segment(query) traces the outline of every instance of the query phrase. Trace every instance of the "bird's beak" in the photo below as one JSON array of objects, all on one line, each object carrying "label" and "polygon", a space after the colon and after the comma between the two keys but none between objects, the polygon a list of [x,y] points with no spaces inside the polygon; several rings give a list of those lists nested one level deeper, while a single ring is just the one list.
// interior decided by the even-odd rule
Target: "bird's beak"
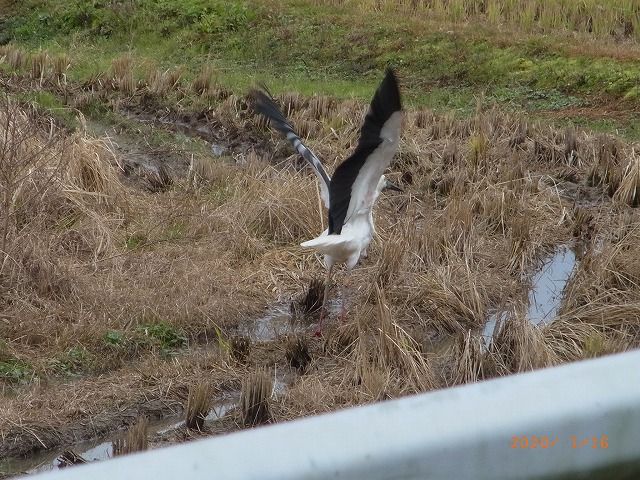
[{"label": "bird's beak", "polygon": [[400,192],[404,192],[404,190],[398,186],[393,183],[389,181],[387,181],[386,186],[386,188],[392,190]]}]

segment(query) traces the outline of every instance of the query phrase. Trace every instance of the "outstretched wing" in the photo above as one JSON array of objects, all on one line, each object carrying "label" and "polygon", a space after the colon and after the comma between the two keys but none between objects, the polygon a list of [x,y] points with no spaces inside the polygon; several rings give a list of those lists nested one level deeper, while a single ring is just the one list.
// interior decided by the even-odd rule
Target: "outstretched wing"
[{"label": "outstretched wing", "polygon": [[390,163],[397,150],[399,142],[402,116],[401,99],[397,80],[392,69],[387,69],[385,77],[375,93],[361,129],[359,142],[354,153],[337,168],[330,183],[329,234],[340,234],[343,226],[354,213],[371,208],[375,197],[375,191],[381,176]]},{"label": "outstretched wing", "polygon": [[296,150],[307,162],[313,169],[320,183],[320,192],[323,202],[328,209],[330,205],[329,196],[329,188],[331,180],[320,161],[312,151],[305,146],[300,138],[294,130],[291,124],[278,108],[272,97],[262,90],[253,90],[251,94],[255,98],[254,108],[260,113],[270,120],[272,125],[286,137]]}]

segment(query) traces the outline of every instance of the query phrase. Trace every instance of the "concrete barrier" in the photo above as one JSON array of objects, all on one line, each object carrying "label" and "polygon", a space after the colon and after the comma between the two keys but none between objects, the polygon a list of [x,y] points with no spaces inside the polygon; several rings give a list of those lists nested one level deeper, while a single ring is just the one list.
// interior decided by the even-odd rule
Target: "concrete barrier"
[{"label": "concrete barrier", "polygon": [[247,479],[492,479],[587,478],[578,476],[589,473],[589,478],[640,478],[640,350],[404,398],[231,434],[40,475],[37,479],[48,480],[60,479],[79,480],[150,479],[154,480]]}]

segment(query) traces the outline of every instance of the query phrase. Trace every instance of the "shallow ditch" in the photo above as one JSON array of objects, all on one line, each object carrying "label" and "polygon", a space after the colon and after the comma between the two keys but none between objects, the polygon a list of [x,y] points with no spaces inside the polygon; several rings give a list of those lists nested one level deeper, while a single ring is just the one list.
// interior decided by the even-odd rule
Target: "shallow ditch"
[{"label": "shallow ditch", "polygon": [[[208,414],[205,419],[203,433],[189,431],[185,426],[184,413],[182,412],[149,422],[147,431],[148,449],[155,449],[186,441],[202,435],[212,435],[225,433],[232,426],[236,425],[236,417],[235,412],[240,402],[240,391],[235,391],[216,397],[213,401]],[[33,474],[62,469],[68,467],[62,459],[66,452],[71,452],[88,463],[107,460],[114,457],[114,442],[123,437],[126,431],[120,430],[95,439],[69,444],[52,450],[42,451],[24,458],[11,458],[0,463],[0,478],[24,474]],[[284,394],[289,386],[289,378],[285,375],[279,373],[274,379],[271,397],[276,398]]]},{"label": "shallow ditch", "polygon": [[[61,458],[66,452],[72,452],[87,462],[104,461],[114,457],[114,442],[123,437],[126,431],[121,429],[96,438],[63,445],[54,449],[40,451],[25,457],[13,457],[0,462],[0,478],[24,474],[33,474],[67,468]],[[273,342],[286,335],[311,333],[317,324],[317,315],[296,314],[292,301],[280,300],[267,308],[264,315],[241,324],[234,333],[248,337],[253,342],[262,343]],[[199,435],[188,430],[185,425],[184,412],[180,411],[148,422],[148,437],[149,449],[159,448],[186,441]],[[233,391],[213,398],[204,426],[204,435],[213,435],[220,434],[236,429],[236,410],[239,406],[241,391]],[[271,398],[278,398],[284,394],[292,381],[291,372],[275,369]],[[341,308],[340,299],[334,298],[327,302],[329,315],[333,317]]]}]

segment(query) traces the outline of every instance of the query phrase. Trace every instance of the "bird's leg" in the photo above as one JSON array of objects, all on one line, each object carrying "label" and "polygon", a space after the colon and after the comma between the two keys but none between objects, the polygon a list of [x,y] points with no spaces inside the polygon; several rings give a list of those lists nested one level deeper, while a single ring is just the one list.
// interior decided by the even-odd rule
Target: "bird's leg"
[{"label": "bird's leg", "polygon": [[339,292],[341,299],[341,303],[340,314],[339,318],[342,323],[346,322],[347,307],[348,307],[346,298],[348,293],[347,282],[349,270],[347,270],[347,275],[345,275],[344,281],[340,284],[339,288]]},{"label": "bird's leg", "polygon": [[332,264],[328,270],[325,278],[325,282],[323,298],[320,314],[320,316],[316,332],[313,334],[316,336],[322,336],[322,326],[324,319],[327,314],[326,304],[327,300],[333,266]]}]

